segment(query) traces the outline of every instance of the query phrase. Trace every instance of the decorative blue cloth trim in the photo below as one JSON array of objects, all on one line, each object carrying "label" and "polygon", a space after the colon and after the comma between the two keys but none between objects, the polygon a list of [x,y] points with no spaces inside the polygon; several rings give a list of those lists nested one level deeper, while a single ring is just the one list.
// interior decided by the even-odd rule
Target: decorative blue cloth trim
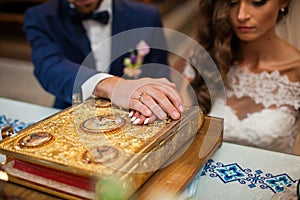
[{"label": "decorative blue cloth trim", "polygon": [[261,169],[254,170],[246,168],[242,168],[239,164],[235,163],[229,164],[226,165],[220,162],[215,162],[214,160],[210,159],[203,168],[201,172],[199,172],[187,189],[187,196],[192,197],[196,192],[198,184],[200,177],[204,176],[208,176],[212,178],[218,178],[225,184],[229,184],[233,182],[237,182],[243,185],[247,185],[250,189],[258,187],[262,189],[270,189],[273,193],[277,193],[285,191],[285,188],[291,186],[300,180],[293,180],[289,175],[285,173],[276,175],[269,173],[264,173]]},{"label": "decorative blue cloth trim", "polygon": [[13,129],[15,133],[16,133],[30,125],[34,123],[33,122],[31,123],[27,123],[23,122],[18,119],[14,119],[8,118],[4,115],[0,115],[0,129],[6,126],[11,126]]},{"label": "decorative blue cloth trim", "polygon": [[285,187],[289,187],[293,185],[297,180],[293,180],[289,175],[285,173],[276,175],[269,173],[265,173],[259,169],[254,171],[248,168],[244,169],[236,163],[226,165],[220,162],[215,163],[211,158],[206,164],[201,172],[201,176],[209,175],[211,178],[218,177],[223,183],[227,184],[231,182],[238,182],[241,184],[247,185],[250,189],[252,188],[259,187],[262,189],[270,189],[274,193],[281,192],[285,191]]}]

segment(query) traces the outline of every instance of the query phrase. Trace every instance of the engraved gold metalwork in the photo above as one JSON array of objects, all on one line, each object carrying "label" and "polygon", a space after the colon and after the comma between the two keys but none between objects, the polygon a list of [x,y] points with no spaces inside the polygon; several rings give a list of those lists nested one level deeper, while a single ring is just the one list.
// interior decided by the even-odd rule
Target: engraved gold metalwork
[{"label": "engraved gold metalwork", "polygon": [[95,102],[95,106],[100,108],[104,108],[112,106],[111,102],[109,100],[105,99],[96,99]]},{"label": "engraved gold metalwork", "polygon": [[15,134],[13,128],[10,126],[6,126],[2,128],[1,129],[1,133],[2,139],[6,139],[4,138],[9,137]]},{"label": "engraved gold metalwork", "polygon": [[[202,113],[193,107],[188,109],[187,107],[180,120],[175,121],[168,119],[162,121],[158,120],[148,125],[137,126],[130,123],[130,119],[127,111],[113,106],[107,107],[96,107],[94,101],[88,101],[72,107],[71,107],[26,128],[13,137],[8,138],[0,142],[0,153],[8,154],[13,158],[35,163],[59,170],[69,172],[83,176],[101,177],[118,176],[120,181],[125,182],[123,187],[130,187],[135,189],[142,185],[149,176],[162,165],[165,164],[170,157],[197,132],[199,115],[202,120]],[[100,117],[98,116],[116,116],[122,119],[120,125],[124,122],[124,126],[118,131],[113,133],[104,131],[102,134],[88,134],[79,127],[89,119]],[[51,133],[55,139],[42,148],[20,148],[17,142],[22,141],[29,135],[35,133]],[[106,162],[83,162],[82,157],[83,152],[89,151],[93,156],[93,149],[100,146],[110,146],[118,150],[118,157],[111,150],[106,150],[110,153]],[[144,173],[135,173],[137,172],[146,172]]]}]

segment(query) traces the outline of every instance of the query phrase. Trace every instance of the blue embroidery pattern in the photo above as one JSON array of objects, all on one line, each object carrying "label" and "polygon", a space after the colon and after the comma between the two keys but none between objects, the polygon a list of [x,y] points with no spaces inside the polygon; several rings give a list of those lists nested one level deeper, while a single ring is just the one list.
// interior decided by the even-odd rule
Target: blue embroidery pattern
[{"label": "blue embroidery pattern", "polygon": [[34,123],[26,123],[21,121],[17,119],[12,119],[8,118],[4,115],[0,115],[0,129],[6,126],[11,126],[13,128],[15,133],[16,133],[21,130]]},{"label": "blue embroidery pattern", "polygon": [[270,173],[265,173],[261,170],[257,170],[253,171],[249,168],[244,169],[236,163],[226,165],[220,162],[215,163],[211,158],[206,164],[201,172],[201,176],[208,175],[213,178],[217,177],[221,180],[226,184],[232,182],[238,182],[241,184],[247,185],[250,189],[252,188],[259,187],[262,189],[270,189],[274,193],[282,192],[285,191],[285,187],[289,187],[293,185],[297,180],[293,180],[290,176],[285,173],[277,175],[274,175]]}]

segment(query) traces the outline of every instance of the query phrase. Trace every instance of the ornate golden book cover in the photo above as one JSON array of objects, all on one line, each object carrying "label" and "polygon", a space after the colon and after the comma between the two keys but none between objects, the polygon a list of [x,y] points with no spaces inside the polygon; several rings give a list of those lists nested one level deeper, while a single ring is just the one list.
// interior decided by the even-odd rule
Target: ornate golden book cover
[{"label": "ornate golden book cover", "polygon": [[156,171],[176,160],[183,152],[178,150],[193,137],[201,126],[203,117],[198,107],[187,107],[180,120],[174,121],[169,119],[162,121],[158,120],[151,124],[138,126],[131,124],[128,112],[112,105],[109,101],[101,99],[92,99],[62,111],[30,126],[21,131],[17,135],[4,139],[0,144],[0,153],[6,154],[10,158],[3,168],[9,175],[10,180],[42,190],[64,197],[69,195],[80,198],[95,199],[95,188],[99,181],[109,179],[117,179],[125,192],[124,199],[129,197]]}]

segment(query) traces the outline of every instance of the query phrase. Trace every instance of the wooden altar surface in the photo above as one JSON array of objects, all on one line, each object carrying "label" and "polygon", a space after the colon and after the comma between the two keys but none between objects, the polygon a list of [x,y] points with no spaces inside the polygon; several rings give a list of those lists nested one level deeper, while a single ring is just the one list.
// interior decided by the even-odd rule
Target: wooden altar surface
[{"label": "wooden altar surface", "polygon": [[[213,117],[205,116],[202,128],[199,131],[188,148],[180,158],[168,166],[158,171],[149,178],[139,189],[133,196],[132,199],[153,199],[153,195],[157,195],[154,191],[167,191],[169,197],[175,197],[181,193],[188,185],[206,162],[214,153],[222,143],[223,119]],[[26,200],[33,199],[61,199],[58,197],[48,194],[26,187],[14,183],[1,181],[0,184],[0,197],[7,199],[18,198]],[[52,193],[44,188],[37,188],[32,185],[26,185],[47,192]],[[73,197],[70,196],[65,196],[69,199]],[[200,149],[201,151],[201,155],[199,155]],[[206,148],[202,148],[206,145]]]}]

